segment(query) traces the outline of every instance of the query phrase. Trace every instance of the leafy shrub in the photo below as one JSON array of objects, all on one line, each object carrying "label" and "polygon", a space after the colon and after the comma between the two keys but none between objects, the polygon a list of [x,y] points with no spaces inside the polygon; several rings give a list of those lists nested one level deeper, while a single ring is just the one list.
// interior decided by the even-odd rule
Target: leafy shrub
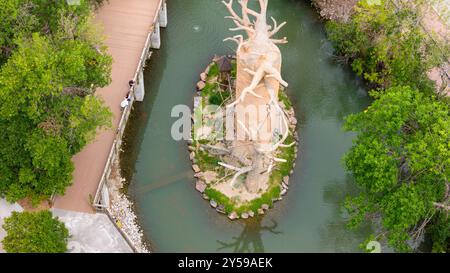
[{"label": "leafy shrub", "polygon": [[417,11],[409,9],[396,10],[391,1],[380,1],[381,4],[375,4],[371,1],[362,0],[358,3],[354,14],[348,22],[339,22],[331,21],[327,22],[326,27],[329,38],[334,43],[337,53],[346,57],[346,60],[352,63],[352,69],[375,89],[381,90],[398,85],[408,85],[425,92],[431,92],[434,88],[425,73],[439,60],[436,46],[430,42],[426,35],[417,23]]},{"label": "leafy shrub", "polygon": [[5,222],[3,226],[7,234],[2,243],[5,250],[10,253],[62,253],[67,251],[67,244],[69,236],[69,233],[63,222],[53,217],[50,211],[43,211],[39,212],[13,212],[11,216],[5,219]]}]

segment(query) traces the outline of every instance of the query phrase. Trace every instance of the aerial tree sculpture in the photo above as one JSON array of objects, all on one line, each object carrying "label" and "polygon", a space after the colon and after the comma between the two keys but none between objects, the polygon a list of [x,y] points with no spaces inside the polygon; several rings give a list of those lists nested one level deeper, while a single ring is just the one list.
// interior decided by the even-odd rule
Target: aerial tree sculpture
[{"label": "aerial tree sculpture", "polygon": [[[230,31],[244,31],[247,36],[246,40],[243,35],[239,35],[225,39],[225,41],[234,41],[238,44],[237,51],[237,70],[236,89],[233,102],[227,105],[227,109],[234,109],[235,115],[235,128],[238,139],[234,140],[230,150],[232,155],[239,159],[237,163],[242,166],[233,165],[228,162],[220,162],[219,165],[236,172],[229,183],[233,185],[240,176],[246,174],[244,183],[248,192],[253,194],[266,190],[270,175],[277,163],[286,161],[282,157],[282,153],[277,152],[280,148],[292,146],[296,143],[285,144],[289,134],[289,120],[278,100],[278,93],[281,85],[287,87],[287,83],[280,74],[282,61],[281,53],[277,45],[287,43],[286,37],[282,39],[274,39],[274,35],[287,23],[278,24],[272,16],[273,27],[267,24],[267,16],[268,0],[259,0],[260,9],[259,13],[248,7],[248,0],[241,0],[239,3],[242,9],[241,17],[233,10],[233,0],[228,2],[222,1],[232,15],[225,17],[232,20],[237,26]],[[256,112],[248,112],[249,106],[258,109]],[[243,139],[238,136],[244,135]]]}]

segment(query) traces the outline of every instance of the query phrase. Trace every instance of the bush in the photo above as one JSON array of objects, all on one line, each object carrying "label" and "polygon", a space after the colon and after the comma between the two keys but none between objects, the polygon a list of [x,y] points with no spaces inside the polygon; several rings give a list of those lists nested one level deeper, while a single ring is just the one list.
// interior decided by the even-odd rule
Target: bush
[{"label": "bush", "polygon": [[3,227],[7,233],[6,237],[3,239],[2,243],[5,250],[10,253],[63,253],[67,251],[67,244],[69,236],[69,232],[63,223],[56,218],[53,217],[50,211],[43,211],[39,212],[13,212],[10,217],[6,218]]},{"label": "bush", "polygon": [[[346,118],[345,129],[358,133],[353,146],[344,158],[345,167],[354,177],[357,184],[362,190],[360,194],[347,200],[346,207],[351,217],[350,226],[355,227],[370,219],[375,223],[381,223],[380,234],[387,239],[389,245],[400,251],[410,251],[408,241],[412,239],[425,219],[433,216],[432,221],[424,227],[430,228],[436,223],[448,227],[450,221],[436,218],[442,212],[435,204],[448,202],[445,192],[450,174],[450,117],[447,104],[408,87],[395,87],[388,90],[364,112],[351,115]],[[449,231],[435,234],[441,246],[435,245],[440,250],[450,235]]]},{"label": "bush", "polygon": [[417,23],[417,12],[409,9],[397,10],[390,1],[380,1],[382,4],[374,4],[370,1],[363,0],[358,3],[354,14],[348,22],[327,22],[326,27],[329,38],[333,42],[338,54],[345,56],[345,60],[351,63],[353,71],[366,80],[374,89],[381,90],[398,85],[408,85],[425,92],[433,91],[433,87],[425,72],[438,63],[439,58],[436,46],[430,42],[426,35]]}]

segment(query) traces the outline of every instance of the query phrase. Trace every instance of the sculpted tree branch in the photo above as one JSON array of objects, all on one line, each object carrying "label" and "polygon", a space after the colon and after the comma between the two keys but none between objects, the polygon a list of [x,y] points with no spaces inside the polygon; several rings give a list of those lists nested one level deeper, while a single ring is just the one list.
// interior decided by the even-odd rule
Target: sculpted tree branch
[{"label": "sculpted tree branch", "polygon": [[[224,3],[232,16],[225,17],[231,19],[237,26],[229,30],[235,31],[244,30],[249,37],[246,41],[242,35],[228,38],[224,40],[237,42],[237,80],[235,100],[226,106],[237,111],[244,111],[246,105],[252,105],[266,107],[258,116],[265,115],[264,121],[254,124],[250,121],[240,120],[242,115],[237,114],[236,124],[243,129],[248,138],[244,143],[252,147],[246,150],[247,155],[251,157],[252,166],[240,168],[221,162],[220,166],[236,171],[231,183],[233,184],[240,175],[248,173],[246,185],[250,192],[256,193],[259,188],[253,186],[252,180],[261,180],[261,174],[270,173],[277,163],[286,163],[286,159],[276,157],[274,152],[279,148],[292,147],[296,143],[284,144],[290,133],[289,122],[287,115],[279,104],[278,97],[279,85],[287,87],[288,83],[283,79],[280,72],[282,59],[280,51],[276,44],[284,44],[288,42],[286,36],[282,39],[271,39],[286,25],[286,21],[280,24],[272,17],[273,26],[267,25],[268,0],[258,0],[260,8],[259,13],[247,7],[249,0],[240,0],[243,15],[239,16],[233,9],[233,0]],[[271,128],[272,132],[261,132],[261,128]],[[255,21],[250,22],[250,16],[254,17]],[[259,136],[269,136],[263,140]],[[233,153],[239,148],[233,148]],[[239,104],[244,107],[240,110]]]},{"label": "sculpted tree branch", "polygon": [[249,166],[241,168],[236,167],[222,162],[218,162],[219,165],[231,170],[236,171],[236,174],[235,174],[230,182],[231,185],[235,185],[234,184],[238,177],[253,170],[253,166]]}]

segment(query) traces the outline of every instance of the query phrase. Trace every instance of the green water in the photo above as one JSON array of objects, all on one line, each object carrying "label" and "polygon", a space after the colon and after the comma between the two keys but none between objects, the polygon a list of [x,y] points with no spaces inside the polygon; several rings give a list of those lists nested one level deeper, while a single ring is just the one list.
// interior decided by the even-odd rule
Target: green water
[{"label": "green water", "polygon": [[289,38],[289,44],[281,46],[284,61],[282,75],[290,83],[289,94],[294,102],[300,124],[298,129],[301,140],[300,152],[288,195],[271,210],[265,217],[246,221],[231,222],[211,209],[195,190],[186,143],[173,141],[169,131],[175,119],[170,117],[171,108],[178,104],[192,105],[193,92],[200,73],[210,61],[214,54],[221,55],[231,53],[235,45],[221,41],[231,34],[227,29],[233,25],[223,18],[227,14],[224,6],[217,0],[170,0],[169,4],[169,27],[162,32],[162,49],[154,53],[146,71],[146,97],[144,102],[136,106],[127,133],[127,142],[123,158],[124,172],[130,180],[130,194],[135,200],[141,223],[155,251],[164,252],[318,252],[337,252],[360,251],[358,246],[365,238],[368,230],[348,231],[345,227],[345,216],[340,206],[345,195],[353,191],[351,178],[346,175],[341,164],[341,157],[350,146],[353,135],[341,130],[344,116],[364,109],[369,102],[366,92],[352,73],[346,68],[334,63],[330,55],[333,49],[325,36],[323,26],[308,2],[289,0],[270,0],[270,14],[280,21],[286,20],[288,24],[278,36]]}]

